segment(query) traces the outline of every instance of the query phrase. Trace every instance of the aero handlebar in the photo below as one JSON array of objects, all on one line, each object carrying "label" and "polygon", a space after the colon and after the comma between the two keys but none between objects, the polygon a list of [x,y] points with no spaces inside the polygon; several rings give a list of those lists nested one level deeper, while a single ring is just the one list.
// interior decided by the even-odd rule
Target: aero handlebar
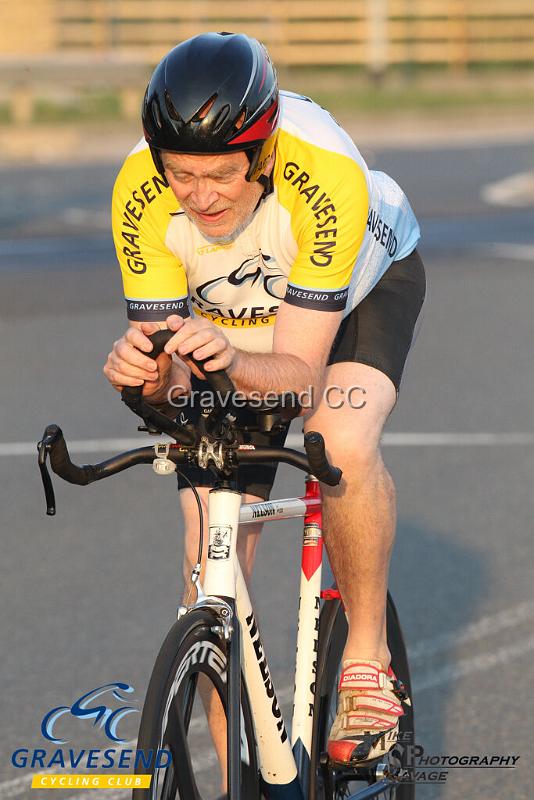
[{"label": "aero handlebar", "polygon": [[[84,486],[115,474],[137,464],[153,462],[159,455],[159,445],[144,447],[118,455],[98,464],[78,466],[71,461],[66,442],[61,429],[56,425],[48,425],[38,446],[38,461],[46,497],[48,515],[55,515],[55,501],[52,483],[47,467],[48,456],[54,473],[70,483]],[[226,470],[248,463],[283,462],[310,473],[326,484],[332,486],[339,484],[342,474],[340,469],[331,465],[326,456],[324,439],[319,432],[307,432],[303,438],[306,455],[288,448],[256,447],[248,445],[241,448],[237,442],[215,440],[219,448],[219,455]],[[165,457],[176,466],[199,463],[199,438],[195,430],[190,426],[185,427],[150,405],[142,394],[142,387],[125,387],[120,395],[128,407],[143,419],[148,426],[167,434],[177,442],[165,446]],[[188,356],[205,377],[219,401],[213,412],[218,421],[228,413],[232,423],[236,420],[232,415],[232,396],[235,391],[232,381],[224,370],[205,372],[202,363]],[[167,330],[160,330],[148,337],[153,342],[153,350],[147,355],[155,360],[161,353],[174,332]]]},{"label": "aero handlebar", "polygon": [[[195,439],[193,433],[149,404],[142,394],[142,386],[126,387],[121,391],[121,399],[130,409],[144,420],[146,424],[163,432],[185,445],[193,444]],[[235,390],[234,385],[225,371],[206,372],[203,368],[203,364],[191,355],[187,357],[201,371],[216,396],[220,398],[225,407]],[[144,354],[155,360],[164,350],[165,345],[174,334],[171,330],[164,329],[156,332],[148,337],[153,345],[153,350]]]},{"label": "aero handlebar", "polygon": [[[54,515],[56,510],[54,493],[51,479],[47,467],[48,456],[53,472],[69,483],[84,486],[120,472],[137,464],[152,463],[159,454],[156,450],[157,445],[144,447],[120,454],[102,462],[92,465],[77,465],[72,462],[63,433],[58,425],[48,425],[38,446],[38,461],[45,492],[48,515]],[[270,462],[282,462],[311,473],[321,481],[331,486],[339,484],[342,474],[340,469],[331,465],[326,456],[323,437],[318,433],[309,431],[304,438],[306,455],[292,449],[286,448],[257,447],[253,449],[241,449],[235,446],[225,448],[230,461],[236,466],[249,463]],[[178,466],[193,463],[197,448],[170,443],[165,457]]]}]

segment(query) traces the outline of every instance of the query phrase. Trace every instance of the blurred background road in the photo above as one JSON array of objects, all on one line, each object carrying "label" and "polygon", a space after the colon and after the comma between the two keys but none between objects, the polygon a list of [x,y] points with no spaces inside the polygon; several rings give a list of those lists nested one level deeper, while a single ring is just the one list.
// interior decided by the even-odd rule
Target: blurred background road
[{"label": "blurred background road", "polygon": [[[398,489],[398,533],[391,580],[412,658],[418,740],[428,754],[521,756],[515,770],[451,770],[444,786],[421,786],[417,797],[480,800],[498,792],[518,800],[531,796],[534,589],[532,536],[534,456],[534,317],[532,313],[534,250],[534,128],[528,71],[495,69],[494,84],[504,96],[522,86],[524,103],[487,102],[467,110],[457,98],[481,86],[468,61],[462,81],[446,64],[431,86],[456,87],[456,101],[446,110],[401,106],[411,87],[393,71],[375,91],[376,103],[388,95],[386,110],[367,107],[360,90],[361,112],[346,103],[347,72],[338,70],[332,104],[372,167],[390,173],[406,191],[421,222],[429,288],[424,324],[406,371],[404,386],[384,439],[384,454]],[[182,533],[173,483],[141,468],[85,489],[56,483],[58,516],[47,519],[33,446],[48,422],[59,422],[68,438],[78,440],[77,461],[104,459],[114,438],[139,438],[136,419],[127,412],[100,373],[108,351],[125,326],[122,290],[109,230],[109,196],[120,161],[139,136],[137,124],[126,118],[106,119],[97,116],[73,125],[6,118],[0,129],[0,141],[11,143],[0,168],[0,354],[3,376],[0,398],[0,491],[3,541],[0,590],[3,613],[0,621],[2,724],[0,735],[0,799],[29,796],[29,774],[10,765],[11,754],[17,747],[44,747],[39,721],[51,707],[67,704],[92,687],[119,680],[133,684],[140,706],[155,655],[174,617],[180,591]],[[285,522],[265,530],[258,557],[254,591],[276,686],[288,708],[294,651],[299,525]],[[273,492],[280,497],[301,492],[299,477],[281,467]],[[74,747],[106,747],[102,734],[83,729],[73,731]],[[302,89],[311,79],[302,73],[284,86]],[[133,714],[124,730],[134,739],[138,720]],[[324,92],[326,68],[316,86]]]}]

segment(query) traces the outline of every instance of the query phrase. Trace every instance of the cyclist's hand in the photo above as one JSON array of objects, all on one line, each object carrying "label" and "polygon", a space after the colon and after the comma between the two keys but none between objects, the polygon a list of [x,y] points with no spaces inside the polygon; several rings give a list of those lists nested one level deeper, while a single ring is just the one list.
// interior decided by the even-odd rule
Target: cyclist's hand
[{"label": "cyclist's hand", "polygon": [[[223,369],[228,370],[232,365],[236,352],[219,326],[204,318],[191,318],[185,319],[175,314],[167,318],[166,323],[168,328],[176,332],[165,346],[165,353],[177,353],[178,357],[185,358],[191,353],[196,360],[203,361],[203,367],[209,372]],[[191,364],[191,370],[200,378],[205,377]]]},{"label": "cyclist's hand", "polygon": [[104,374],[114,388],[120,391],[126,386],[143,386],[142,394],[146,396],[163,397],[167,388],[170,379],[172,359],[167,353],[162,353],[155,361],[143,354],[152,351],[153,347],[147,335],[157,331],[161,327],[156,323],[144,322],[138,327],[130,327],[122,337],[115,342],[103,369]]}]

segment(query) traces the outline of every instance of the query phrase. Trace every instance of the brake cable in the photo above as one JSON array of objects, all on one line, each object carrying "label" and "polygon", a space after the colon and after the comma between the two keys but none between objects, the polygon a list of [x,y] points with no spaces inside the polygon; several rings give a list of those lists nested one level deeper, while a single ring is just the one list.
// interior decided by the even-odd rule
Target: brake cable
[{"label": "brake cable", "polygon": [[204,519],[201,499],[198,491],[189,478],[181,471],[177,469],[176,473],[181,476],[191,489],[196,501],[199,514],[199,540],[197,558],[197,562],[192,571],[191,578],[191,584],[184,605],[188,607],[193,588],[196,588],[201,572],[204,535]]}]

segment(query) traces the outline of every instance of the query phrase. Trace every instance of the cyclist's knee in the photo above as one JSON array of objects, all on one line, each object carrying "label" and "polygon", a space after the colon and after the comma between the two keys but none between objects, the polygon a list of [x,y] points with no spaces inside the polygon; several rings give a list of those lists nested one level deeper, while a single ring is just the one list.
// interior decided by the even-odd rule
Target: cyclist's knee
[{"label": "cyclist's knee", "polygon": [[324,438],[328,443],[328,451],[331,462],[342,468],[345,475],[362,476],[374,471],[383,469],[383,462],[379,444],[376,437],[362,430],[338,432],[332,434],[328,433]]}]

